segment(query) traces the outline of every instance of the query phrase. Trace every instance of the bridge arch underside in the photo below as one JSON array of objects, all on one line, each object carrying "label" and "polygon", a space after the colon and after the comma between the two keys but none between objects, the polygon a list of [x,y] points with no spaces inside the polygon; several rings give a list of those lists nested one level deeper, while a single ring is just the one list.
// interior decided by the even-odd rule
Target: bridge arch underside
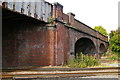
[{"label": "bridge arch underside", "polygon": [[95,54],[96,52],[97,51],[95,46],[92,40],[88,38],[80,38],[80,39],[76,41],[75,46],[75,56],[81,52],[84,54]]}]

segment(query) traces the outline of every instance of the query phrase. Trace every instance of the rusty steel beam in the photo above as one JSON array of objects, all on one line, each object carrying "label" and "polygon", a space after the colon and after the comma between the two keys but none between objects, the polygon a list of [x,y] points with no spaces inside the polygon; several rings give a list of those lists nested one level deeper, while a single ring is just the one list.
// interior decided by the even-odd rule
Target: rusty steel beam
[{"label": "rusty steel beam", "polygon": [[8,1],[3,0],[2,5],[3,8],[6,8],[12,11],[17,12],[21,14],[23,14],[37,19],[40,20],[47,22],[49,21],[49,20],[52,15],[52,9],[51,11],[52,7],[52,4],[49,3],[43,0],[39,0],[38,2],[38,0],[33,2],[34,1],[30,1],[22,0],[17,2],[10,0],[6,0]]}]

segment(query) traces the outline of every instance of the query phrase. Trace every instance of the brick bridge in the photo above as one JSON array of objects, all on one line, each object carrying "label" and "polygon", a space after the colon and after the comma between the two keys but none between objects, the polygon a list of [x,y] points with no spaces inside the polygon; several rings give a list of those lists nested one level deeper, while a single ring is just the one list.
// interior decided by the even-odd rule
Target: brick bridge
[{"label": "brick bridge", "polygon": [[67,14],[63,13],[63,7],[61,4],[57,3],[51,4],[43,0],[38,1],[40,2],[2,2],[2,4],[0,8],[2,9],[2,26],[3,24],[2,31],[2,43],[3,49],[2,48],[3,55],[2,53],[3,68],[14,67],[33,66],[33,67],[37,66],[58,65],[62,65],[66,63],[68,59],[74,56],[78,53],[82,52],[85,54],[90,54],[92,53],[98,55],[95,57],[99,57],[99,55],[103,53],[107,50],[108,44],[108,38],[104,36],[95,30],[83,23],[75,19],[75,14],[71,13]]}]

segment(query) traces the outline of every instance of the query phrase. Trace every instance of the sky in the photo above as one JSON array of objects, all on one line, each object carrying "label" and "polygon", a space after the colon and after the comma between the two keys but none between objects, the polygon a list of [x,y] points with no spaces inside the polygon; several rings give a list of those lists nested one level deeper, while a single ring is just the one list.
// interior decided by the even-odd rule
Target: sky
[{"label": "sky", "polygon": [[111,30],[116,30],[118,27],[118,3],[120,0],[44,0],[51,3],[57,2],[63,5],[63,12],[66,13],[71,12],[75,14],[75,18],[89,26],[93,28],[96,26],[101,26],[106,29],[109,34]]}]

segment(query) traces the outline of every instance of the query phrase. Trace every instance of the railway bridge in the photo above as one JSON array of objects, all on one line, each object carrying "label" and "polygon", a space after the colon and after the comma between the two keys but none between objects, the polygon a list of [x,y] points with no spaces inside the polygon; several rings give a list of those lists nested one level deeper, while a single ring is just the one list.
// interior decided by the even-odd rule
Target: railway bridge
[{"label": "railway bridge", "polygon": [[22,2],[16,1],[18,2],[12,2],[12,0],[8,0],[7,2],[3,0],[2,5],[1,3],[0,7],[2,10],[2,54],[3,68],[26,67],[32,66],[33,67],[41,66],[45,66],[52,65],[50,66],[59,65],[63,65],[68,62],[66,61],[70,58],[81,52],[85,54],[93,54],[98,56],[106,51],[108,46],[108,38],[97,31],[93,29],[87,25],[74,18],[76,14],[70,13],[67,14],[63,13],[63,7],[62,5],[58,3],[54,3],[52,4],[43,0],[35,1],[36,2],[28,1],[30,2],[23,0]]}]

